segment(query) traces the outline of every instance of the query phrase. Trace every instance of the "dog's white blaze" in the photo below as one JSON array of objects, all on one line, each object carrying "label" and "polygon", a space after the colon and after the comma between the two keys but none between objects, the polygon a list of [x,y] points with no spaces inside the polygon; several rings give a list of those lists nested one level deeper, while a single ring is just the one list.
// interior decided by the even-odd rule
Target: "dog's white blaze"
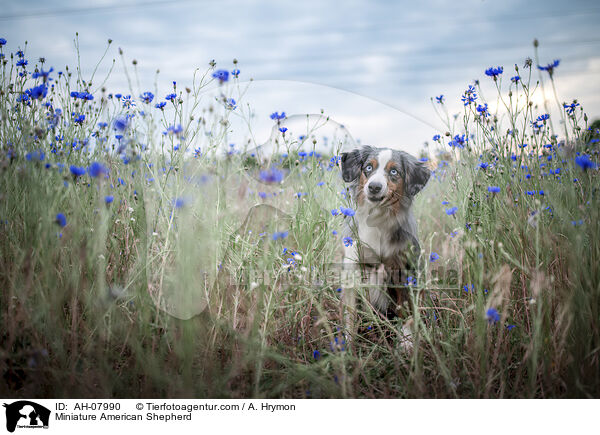
[{"label": "dog's white blaze", "polygon": [[387,180],[385,172],[385,168],[388,163],[392,158],[393,150],[384,150],[379,153],[377,157],[378,163],[378,167],[375,173],[369,178],[369,182],[365,184],[364,189],[365,196],[369,197],[368,196],[368,187],[371,182],[377,182],[381,183],[382,187],[381,195],[385,195],[387,192]]}]

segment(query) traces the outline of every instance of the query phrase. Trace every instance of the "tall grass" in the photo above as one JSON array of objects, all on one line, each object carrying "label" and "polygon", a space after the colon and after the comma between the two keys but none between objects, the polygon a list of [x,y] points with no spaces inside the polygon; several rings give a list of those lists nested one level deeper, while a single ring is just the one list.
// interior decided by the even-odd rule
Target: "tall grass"
[{"label": "tall grass", "polygon": [[[340,206],[351,207],[339,174],[337,157],[343,144],[333,144],[331,156],[317,153],[318,131],[329,119],[306,123],[301,139],[279,130],[274,154],[261,155],[250,130],[244,146],[228,144],[232,116],[250,121],[236,69],[198,71],[188,89],[175,84],[167,101],[138,88],[135,68],[127,73],[132,89],[118,97],[82,76],[80,70],[46,73],[44,64],[17,66],[26,54],[5,54],[1,69],[0,334],[0,395],[10,397],[552,397],[599,397],[599,318],[600,296],[597,142],[580,107],[562,106],[557,119],[532,101],[541,90],[533,78],[536,66],[527,61],[519,80],[510,81],[507,72],[490,71],[498,96],[485,107],[478,84],[466,94],[463,115],[451,116],[442,97],[433,104],[448,128],[423,154],[435,175],[416,201],[423,266],[408,284],[412,297],[408,315],[391,320],[380,317],[363,298],[358,333],[344,330],[338,265],[342,246]],[[412,327],[412,351],[402,346],[402,324]],[[554,68],[540,71],[554,89]],[[209,98],[204,90],[217,87],[218,98]],[[284,119],[274,115],[274,125],[284,130]]]}]

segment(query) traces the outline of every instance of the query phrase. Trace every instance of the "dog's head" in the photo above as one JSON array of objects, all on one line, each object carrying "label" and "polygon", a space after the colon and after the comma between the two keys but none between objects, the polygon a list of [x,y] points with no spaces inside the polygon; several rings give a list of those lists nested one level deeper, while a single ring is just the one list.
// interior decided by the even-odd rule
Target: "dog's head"
[{"label": "dog's head", "polygon": [[343,153],[341,157],[342,176],[345,182],[352,183],[357,202],[361,206],[366,200],[369,205],[376,206],[376,205],[398,207],[409,205],[413,198],[426,184],[431,174],[430,170],[414,157],[405,152],[386,148],[375,148],[368,145],[350,152]]}]

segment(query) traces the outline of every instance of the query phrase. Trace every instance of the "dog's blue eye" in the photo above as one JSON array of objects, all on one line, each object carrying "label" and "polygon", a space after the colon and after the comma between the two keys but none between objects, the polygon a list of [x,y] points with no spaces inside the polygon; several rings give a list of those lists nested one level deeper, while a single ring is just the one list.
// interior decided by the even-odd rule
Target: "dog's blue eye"
[{"label": "dog's blue eye", "polygon": [[367,165],[365,168],[365,171],[368,172],[372,171],[372,169],[373,169],[371,165]]},{"label": "dog's blue eye", "polygon": [[394,176],[398,175],[398,171],[395,169],[391,169],[390,171],[390,175]]}]

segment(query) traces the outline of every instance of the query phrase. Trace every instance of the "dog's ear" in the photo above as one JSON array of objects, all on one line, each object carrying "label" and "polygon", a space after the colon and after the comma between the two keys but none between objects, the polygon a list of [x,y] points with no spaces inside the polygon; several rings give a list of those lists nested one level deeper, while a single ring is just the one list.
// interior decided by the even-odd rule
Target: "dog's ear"
[{"label": "dog's ear", "polygon": [[423,163],[412,156],[407,154],[405,157],[406,169],[406,176],[405,191],[409,196],[413,197],[422,190],[430,178],[431,172]]},{"label": "dog's ear", "polygon": [[342,177],[345,182],[351,182],[355,180],[359,177],[365,158],[370,147],[365,146],[361,149],[356,149],[350,152],[342,153],[341,157],[341,161]]}]

